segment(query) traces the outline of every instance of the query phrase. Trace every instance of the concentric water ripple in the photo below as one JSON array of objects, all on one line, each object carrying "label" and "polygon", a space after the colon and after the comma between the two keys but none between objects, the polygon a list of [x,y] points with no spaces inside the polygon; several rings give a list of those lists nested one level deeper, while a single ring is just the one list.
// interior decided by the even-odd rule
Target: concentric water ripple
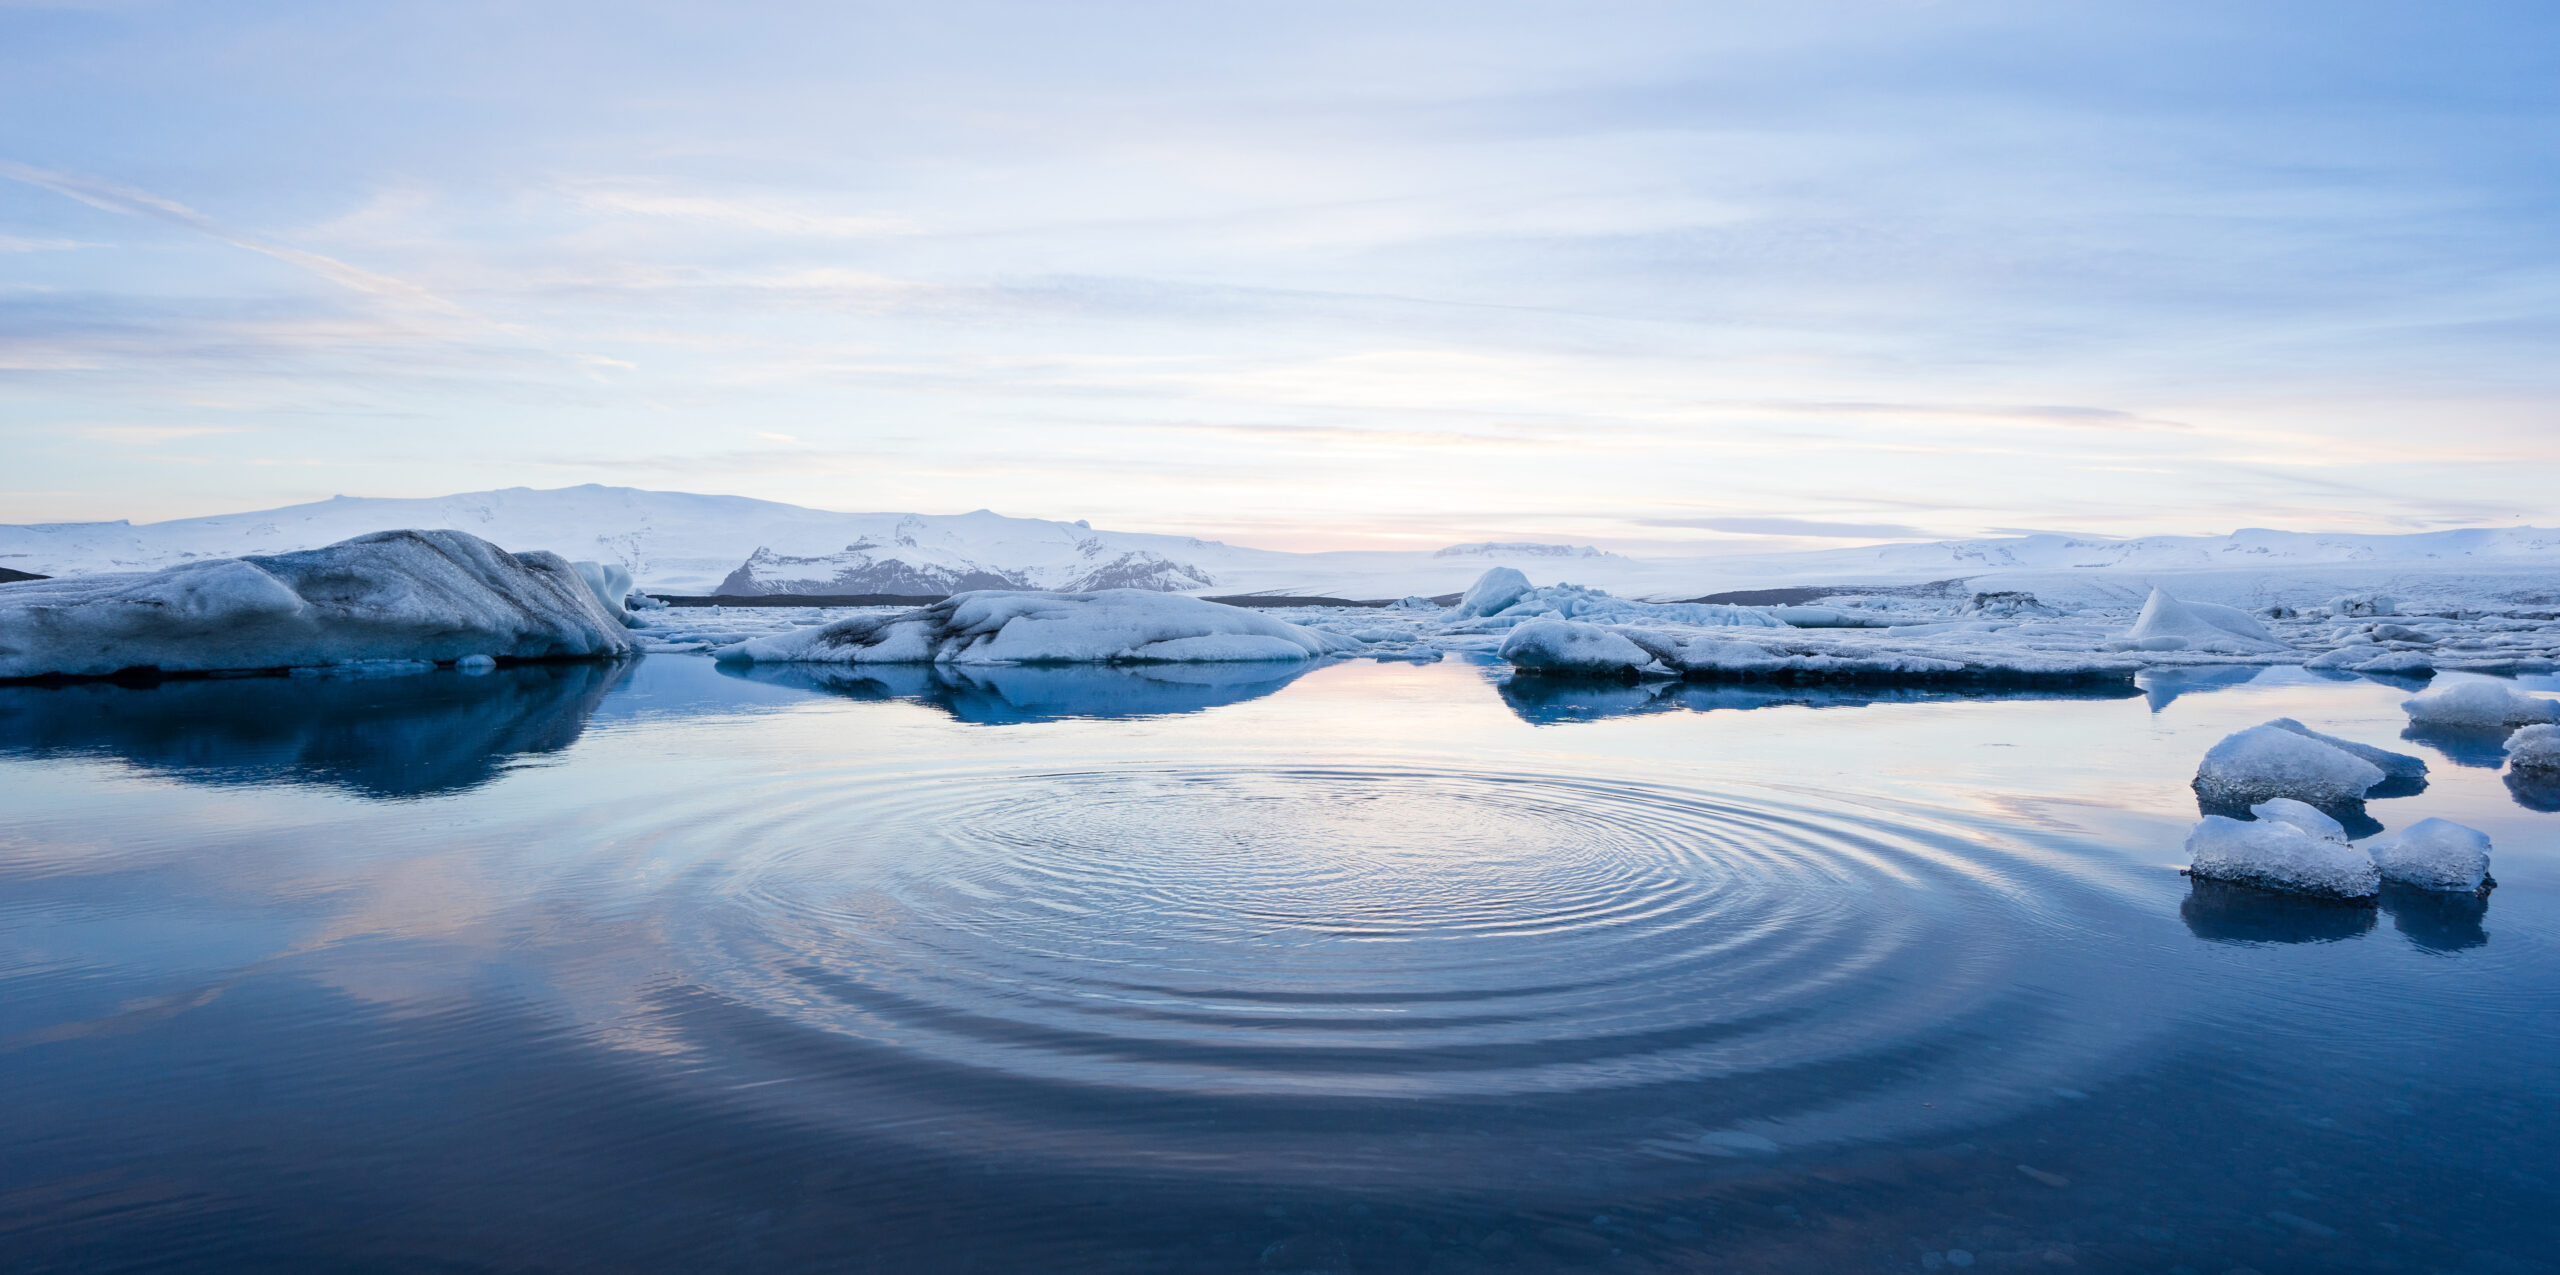
[{"label": "concentric water ripple", "polygon": [[1584,1152],[1672,1157],[1764,1152],[1797,1142],[1883,1135],[2043,1100],[2107,1058],[2134,1032],[2120,1011],[2087,1006],[2124,979],[2084,956],[2087,924],[2116,905],[2093,888],[1943,819],[1760,789],[1699,792],[1588,778],[1407,770],[1195,768],[924,776],[895,784],[799,785],[789,807],[710,821],[720,829],[658,877],[643,904],[679,980],[661,1009],[678,1041],[817,1118],[912,1124],[922,1135],[1181,1159],[1210,1125],[1223,1155],[1258,1156],[1255,1127],[1321,1161],[1346,1140],[1445,1131],[1451,1108],[1500,1104],[1506,1138],[1568,1131]]}]

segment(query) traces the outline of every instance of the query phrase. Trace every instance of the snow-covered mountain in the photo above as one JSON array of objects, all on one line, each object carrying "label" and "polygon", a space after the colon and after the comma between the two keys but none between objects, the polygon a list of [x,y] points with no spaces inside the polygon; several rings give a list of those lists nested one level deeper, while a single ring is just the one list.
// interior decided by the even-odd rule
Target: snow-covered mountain
[{"label": "snow-covered mountain", "polygon": [[992,514],[838,513],[749,498],[591,486],[548,490],[516,488],[427,499],[339,498],[280,509],[140,525],[118,522],[0,526],[0,568],[57,576],[152,568],[193,559],[309,548],[388,528],[458,528],[516,550],[541,549],[624,566],[641,585],[663,592],[941,593],[971,587],[1091,588],[1129,586],[1187,593],[1271,593],[1372,598],[1459,592],[1490,566],[1517,566],[1539,583],[1576,583],[1631,597],[1670,599],[1778,585],[1891,585],[1961,578],[1968,588],[2028,589],[2050,599],[2135,603],[2156,582],[2184,596],[2243,604],[2313,601],[2350,587],[2530,600],[2560,593],[2560,532],[2529,527],[2386,535],[2243,530],[2230,535],[2117,540],[2045,535],[1883,545],[1783,554],[1637,558],[1580,546],[1485,541],[1432,550],[1289,553],[1182,536],[1101,531],[1084,524]]}]

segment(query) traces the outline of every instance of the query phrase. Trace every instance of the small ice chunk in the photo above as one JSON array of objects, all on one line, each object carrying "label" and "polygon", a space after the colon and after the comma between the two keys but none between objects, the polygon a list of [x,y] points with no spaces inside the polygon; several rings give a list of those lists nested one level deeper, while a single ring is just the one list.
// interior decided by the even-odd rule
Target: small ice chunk
[{"label": "small ice chunk", "polygon": [[2260,820],[2288,824],[2320,839],[2346,844],[2349,839],[2342,824],[2316,808],[2300,801],[2289,798],[2276,798],[2250,807],[2251,814]]},{"label": "small ice chunk", "polygon": [[2333,613],[2342,617],[2365,617],[2398,615],[2397,600],[2385,595],[2375,594],[2347,594],[2332,600],[2327,606]]},{"label": "small ice chunk", "polygon": [[1440,605],[1429,598],[1418,595],[1410,595],[1390,604],[1389,610],[1434,612],[1441,610]]},{"label": "small ice chunk", "polygon": [[1535,620],[1514,627],[1496,654],[1522,671],[1550,673],[1605,674],[1624,673],[1656,664],[1656,656],[1625,635],[1597,625],[1561,620]]},{"label": "small ice chunk", "polygon": [[2386,777],[2397,779],[2424,778],[2428,772],[2427,763],[2421,758],[2360,743],[2313,730],[2297,720],[2290,718],[2277,718],[2264,724],[2321,742],[2369,762],[2382,770]]},{"label": "small ice chunk", "polygon": [[2560,725],[2538,724],[2520,728],[2508,737],[2505,746],[2512,771],[2552,775],[2560,775]]},{"label": "small ice chunk", "polygon": [[1461,598],[1453,612],[1453,618],[1474,618],[1492,615],[1515,603],[1530,590],[1530,583],[1524,573],[1512,567],[1494,567],[1483,573]]},{"label": "small ice chunk", "polygon": [[2292,823],[2267,820],[2247,822],[2211,814],[2198,823],[2186,841],[2193,877],[2284,891],[2344,899],[2369,899],[2379,891],[2379,873],[2372,859],[2352,846],[2313,835]]},{"label": "small ice chunk", "polygon": [[2209,749],[2192,783],[2195,791],[2209,806],[2247,807],[2280,796],[2319,806],[2337,807],[2361,801],[2369,790],[2387,777],[2381,767],[2327,743],[2271,725],[2262,725],[2233,734]]},{"label": "small ice chunk", "polygon": [[455,661],[455,668],[459,671],[470,674],[480,674],[494,670],[496,662],[492,656],[485,654],[474,654],[461,657]]},{"label": "small ice chunk", "polygon": [[2478,730],[2560,722],[2560,702],[2523,694],[2502,681],[2467,682],[2403,701],[2402,706],[2413,725]]},{"label": "small ice chunk", "polygon": [[2491,845],[2487,834],[2443,819],[2429,818],[2412,825],[2394,837],[2378,838],[2366,846],[2383,880],[2429,890],[2477,892],[2487,880]]},{"label": "small ice chunk", "polygon": [[[2286,649],[2256,618],[2237,608],[2210,603],[2183,602],[2155,587],[2125,638],[2145,650],[2192,649],[2232,652],[2276,651]],[[2168,640],[2177,638],[2181,644],[2173,645]]]}]

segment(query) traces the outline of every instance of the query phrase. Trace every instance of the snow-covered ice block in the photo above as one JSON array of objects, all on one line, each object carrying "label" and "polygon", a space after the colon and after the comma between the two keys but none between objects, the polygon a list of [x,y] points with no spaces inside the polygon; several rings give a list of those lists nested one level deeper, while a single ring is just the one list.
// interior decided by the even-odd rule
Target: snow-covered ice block
[{"label": "snow-covered ice block", "polygon": [[1504,610],[1519,600],[1531,587],[1525,574],[1512,567],[1494,567],[1486,571],[1469,587],[1452,612],[1452,618],[1471,618],[1489,616]]},{"label": "snow-covered ice block", "polygon": [[579,561],[569,564],[591,590],[606,613],[627,626],[636,627],[636,622],[626,605],[634,586],[627,570],[618,565],[587,561]]},{"label": "snow-covered ice block", "polygon": [[2320,839],[2345,844],[2349,841],[2345,828],[2340,822],[2312,806],[2290,798],[2276,798],[2250,807],[2251,814],[2260,820],[2288,824]]},{"label": "snow-covered ice block", "polygon": [[1116,589],[1090,593],[987,591],[965,593],[913,611],[852,616],[823,626],[752,639],[719,649],[717,656],[727,662],[884,664],[905,663],[1004,664],[1163,663],[1298,660],[1361,649],[1355,638],[1282,622],[1249,610],[1186,596],[1134,589]]},{"label": "snow-covered ice block", "polygon": [[381,661],[451,662],[474,654],[516,659],[617,657],[632,651],[630,639],[570,564],[551,552],[513,554],[463,532],[403,530],[374,533],[310,551],[193,562],[157,571],[22,582],[0,592],[0,678],[104,675],[145,667],[171,672],[299,668]]},{"label": "snow-covered ice block", "polygon": [[2265,725],[2296,734],[2331,746],[2370,763],[2382,770],[2386,777],[2394,779],[2420,779],[2428,775],[2428,765],[2422,758],[2360,743],[2313,730],[2297,720],[2289,717],[2270,720]]},{"label": "snow-covered ice block", "polygon": [[2485,833],[2441,819],[2429,818],[2412,825],[2394,837],[2377,838],[2366,846],[2382,879],[2423,889],[2468,892],[2478,892],[2487,880],[2492,842]]},{"label": "snow-covered ice block", "polygon": [[2369,790],[2387,777],[2381,767],[2327,743],[2271,725],[2263,725],[2234,733],[2207,751],[2192,786],[2207,806],[2246,807],[2280,796],[2324,807],[2348,806],[2361,801]]},{"label": "snow-covered ice block", "polygon": [[2520,728],[2509,736],[2505,744],[2510,768],[2517,772],[2560,776],[2560,725],[2537,724]]},{"label": "snow-covered ice block", "polygon": [[2523,694],[2503,682],[2465,682],[2403,701],[2402,706],[2413,725],[2461,730],[2481,730],[2560,722],[2560,702]]},{"label": "snow-covered ice block", "polygon": [[2124,640],[2139,650],[2196,650],[2226,652],[2278,651],[2286,648],[2256,618],[2237,608],[2211,603],[2180,601],[2155,586]]},{"label": "snow-covered ice block", "polygon": [[1496,654],[1522,671],[1543,673],[1614,674],[1642,669],[1657,664],[1657,657],[1627,635],[1596,625],[1564,620],[1532,620],[1513,629]]},{"label": "snow-covered ice block", "polygon": [[2193,877],[2342,899],[2367,899],[2378,893],[2379,873],[2371,858],[2350,845],[2316,836],[2290,823],[2267,820],[2246,822],[2212,814],[2198,823],[2185,841]]}]

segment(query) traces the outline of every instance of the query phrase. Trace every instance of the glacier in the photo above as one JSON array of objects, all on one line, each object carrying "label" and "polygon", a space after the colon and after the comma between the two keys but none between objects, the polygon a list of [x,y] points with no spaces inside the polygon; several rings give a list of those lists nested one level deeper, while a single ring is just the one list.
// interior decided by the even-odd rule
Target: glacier
[{"label": "glacier", "polygon": [[0,587],[0,678],[105,676],[142,670],[172,673],[372,666],[385,672],[482,657],[511,660],[620,657],[635,649],[621,622],[607,613],[597,594],[569,563],[549,552],[514,554],[461,531],[381,531],[310,551],[197,561],[156,571],[19,582]]}]

